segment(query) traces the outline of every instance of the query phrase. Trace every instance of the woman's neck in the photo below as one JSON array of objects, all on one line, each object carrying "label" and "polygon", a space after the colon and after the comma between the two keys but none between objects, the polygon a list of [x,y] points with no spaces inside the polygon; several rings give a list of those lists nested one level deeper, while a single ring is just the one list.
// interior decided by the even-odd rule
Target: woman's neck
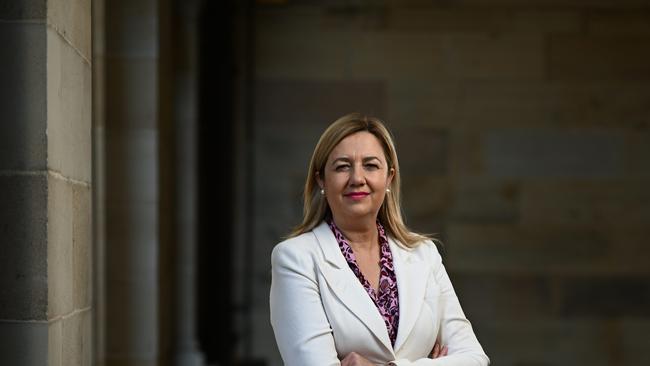
[{"label": "woman's neck", "polygon": [[335,218],[333,218],[334,223],[344,235],[353,249],[370,250],[378,245],[378,234],[376,222],[376,219],[370,220],[343,220],[339,221]]}]

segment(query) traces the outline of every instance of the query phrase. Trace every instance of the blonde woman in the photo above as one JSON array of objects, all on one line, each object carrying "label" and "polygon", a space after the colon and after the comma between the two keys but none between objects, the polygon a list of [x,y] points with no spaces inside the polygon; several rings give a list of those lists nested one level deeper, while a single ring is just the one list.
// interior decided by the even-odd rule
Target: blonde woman
[{"label": "blonde woman", "polygon": [[435,245],[425,236],[409,231],[402,220],[400,202],[400,172],[395,148],[390,133],[379,119],[354,113],[340,118],[327,128],[317,144],[310,163],[304,190],[304,218],[287,239],[276,246],[272,254],[272,282],[270,294],[271,322],[282,358],[287,366],[353,365],[486,366],[489,361],[463,312]]}]

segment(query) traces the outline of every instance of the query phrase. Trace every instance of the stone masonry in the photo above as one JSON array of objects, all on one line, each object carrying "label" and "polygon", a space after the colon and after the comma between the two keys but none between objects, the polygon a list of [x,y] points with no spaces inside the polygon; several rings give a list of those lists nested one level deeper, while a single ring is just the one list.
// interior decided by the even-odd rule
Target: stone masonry
[{"label": "stone masonry", "polygon": [[46,365],[55,366],[91,364],[92,263],[91,228],[91,17],[89,0],[50,0],[46,1],[0,1],[0,112],[0,242],[0,359],[3,365]]}]

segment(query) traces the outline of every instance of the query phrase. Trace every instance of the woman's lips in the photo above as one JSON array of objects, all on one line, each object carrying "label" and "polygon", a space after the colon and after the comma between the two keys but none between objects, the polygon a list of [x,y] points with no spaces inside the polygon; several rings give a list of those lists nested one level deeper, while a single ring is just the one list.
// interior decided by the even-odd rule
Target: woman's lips
[{"label": "woman's lips", "polygon": [[344,196],[354,199],[360,199],[365,197],[369,195],[369,193],[365,192],[352,192],[354,193],[349,193]]}]

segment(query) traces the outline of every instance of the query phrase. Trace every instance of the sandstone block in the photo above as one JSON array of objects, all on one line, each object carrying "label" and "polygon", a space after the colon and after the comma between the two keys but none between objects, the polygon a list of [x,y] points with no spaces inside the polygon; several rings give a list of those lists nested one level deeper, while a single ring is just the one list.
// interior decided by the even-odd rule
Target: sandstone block
[{"label": "sandstone block", "polygon": [[75,49],[82,54],[86,61],[90,61],[92,57],[91,52],[91,37],[92,33],[91,24],[91,0],[47,0],[47,15],[50,25],[58,33],[72,44]]},{"label": "sandstone block", "polygon": [[48,288],[48,320],[71,313],[74,308],[74,277],[73,224],[73,202],[72,183],[51,175],[48,178],[48,241],[47,245],[48,251],[46,256],[47,260]]},{"label": "sandstone block", "polygon": [[551,37],[548,56],[550,79],[555,80],[637,80],[641,79],[646,80],[650,78],[650,37],[604,36],[575,36],[564,35]]},{"label": "sandstone block", "polygon": [[91,312],[87,310],[75,314],[62,320],[62,361],[63,365],[69,365],[90,366],[92,361],[92,353]]},{"label": "sandstone block", "polygon": [[45,24],[34,24],[6,23],[0,22],[0,42],[6,50],[12,50],[3,54],[0,65],[0,109],[4,114],[0,123],[0,170],[44,170],[46,166],[47,156],[46,118],[47,114],[46,95],[46,39]]},{"label": "sandstone block", "polygon": [[47,261],[48,241],[48,191],[47,178],[43,175],[26,175],[22,176],[0,176],[0,209],[0,235],[1,239],[0,252],[0,319],[39,320],[46,320],[48,311],[48,265]]},{"label": "sandstone block", "polygon": [[500,129],[490,131],[484,135],[484,154],[486,173],[492,176],[507,178],[531,178],[536,177],[559,178],[611,178],[618,177],[622,174],[624,157],[624,135],[618,130],[570,130],[548,129]]},{"label": "sandstone block", "polygon": [[49,29],[47,33],[48,45],[48,85],[47,89],[48,103],[48,167],[67,177],[80,181],[91,182],[91,105],[91,69],[86,60],[82,59],[76,51],[53,31]]},{"label": "sandstone block", "polygon": [[79,185],[72,186],[73,205],[72,222],[73,226],[72,230],[73,248],[73,270],[74,284],[73,288],[74,298],[74,308],[79,309],[90,307],[92,302],[92,259],[93,261],[92,250],[93,245],[92,238],[92,229],[91,192],[90,188]]}]

